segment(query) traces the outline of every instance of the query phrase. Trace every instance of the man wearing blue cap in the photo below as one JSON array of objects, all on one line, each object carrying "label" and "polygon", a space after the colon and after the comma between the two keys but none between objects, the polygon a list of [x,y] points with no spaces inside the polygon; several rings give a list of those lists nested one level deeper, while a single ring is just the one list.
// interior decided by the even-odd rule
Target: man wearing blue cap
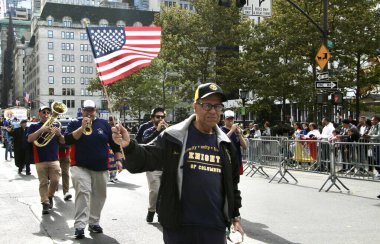
[{"label": "man wearing blue cap", "polygon": [[181,123],[170,126],[148,145],[142,145],[131,139],[126,129],[120,125],[113,129],[113,140],[122,146],[126,157],[125,167],[133,173],[163,169],[158,199],[158,219],[163,227],[163,241],[168,244],[181,243],[226,243],[225,229],[232,224],[235,230],[244,235],[239,210],[241,206],[241,196],[238,188],[239,178],[239,161],[235,148],[228,137],[217,125],[224,107],[223,103],[226,98],[221,88],[213,83],[199,85],[196,91],[193,106],[195,113]]}]

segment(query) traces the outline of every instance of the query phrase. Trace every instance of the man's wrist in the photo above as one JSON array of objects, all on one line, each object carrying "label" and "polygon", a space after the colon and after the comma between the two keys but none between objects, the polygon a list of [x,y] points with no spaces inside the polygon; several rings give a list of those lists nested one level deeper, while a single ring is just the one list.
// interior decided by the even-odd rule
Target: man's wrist
[{"label": "man's wrist", "polygon": [[232,222],[241,222],[241,216],[237,216],[237,217],[232,218]]}]

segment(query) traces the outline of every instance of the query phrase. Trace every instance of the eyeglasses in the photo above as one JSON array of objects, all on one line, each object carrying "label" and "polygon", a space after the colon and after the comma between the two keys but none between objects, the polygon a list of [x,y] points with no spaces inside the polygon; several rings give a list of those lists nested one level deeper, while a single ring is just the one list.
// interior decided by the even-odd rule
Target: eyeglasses
[{"label": "eyeglasses", "polygon": [[165,115],[156,115],[155,118],[158,119],[164,119],[165,117]]},{"label": "eyeglasses", "polygon": [[224,106],[223,104],[214,104],[214,105],[209,103],[205,103],[197,102],[205,111],[211,111],[213,107],[215,110],[215,111],[219,112],[223,110]]},{"label": "eyeglasses", "polygon": [[50,114],[50,111],[45,111],[47,110],[43,111],[42,110],[42,114]]}]

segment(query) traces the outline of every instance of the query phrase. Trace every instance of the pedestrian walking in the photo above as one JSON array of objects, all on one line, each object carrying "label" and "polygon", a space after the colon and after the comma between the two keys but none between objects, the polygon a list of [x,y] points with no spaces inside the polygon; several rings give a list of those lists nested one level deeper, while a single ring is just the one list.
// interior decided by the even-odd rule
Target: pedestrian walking
[{"label": "pedestrian walking", "polygon": [[46,106],[41,106],[39,112],[40,122],[36,124],[32,124],[29,128],[27,134],[27,141],[31,143],[39,139],[43,133],[54,133],[55,135],[46,145],[42,147],[38,147],[35,145],[33,145],[34,159],[38,176],[39,182],[39,190],[43,209],[41,214],[48,214],[49,210],[53,208],[53,198],[57,187],[59,182],[60,174],[60,167],[58,159],[58,143],[65,143],[64,138],[58,128],[52,128],[48,126],[43,126],[46,121],[50,118],[51,114],[51,108]]},{"label": "pedestrian walking", "polygon": [[74,224],[75,232],[75,238],[80,239],[84,237],[84,230],[88,223],[88,230],[92,233],[103,233],[103,228],[99,225],[101,212],[103,208],[106,198],[108,175],[108,170],[107,166],[109,145],[116,154],[118,170],[122,170],[122,165],[120,161],[120,148],[113,142],[112,137],[111,127],[107,120],[101,119],[96,117],[96,109],[95,102],[91,100],[85,100],[82,109],[83,118],[71,121],[68,125],[65,134],[66,144],[71,145],[71,175],[73,186],[75,190],[75,220]]},{"label": "pedestrian walking", "polygon": [[137,173],[162,169],[163,171],[159,195],[158,218],[163,228],[163,241],[168,244],[177,243],[226,243],[226,228],[232,224],[237,232],[243,234],[239,209],[241,205],[241,196],[238,188],[239,178],[239,161],[235,148],[228,137],[217,125],[224,106],[222,102],[226,101],[226,97],[220,87],[213,83],[199,85],[196,91],[193,106],[195,113],[181,123],[171,126],[159,135],[151,144],[145,145],[130,139],[128,132],[124,127],[120,126],[113,128],[113,139],[122,146],[126,157],[125,167],[132,173]]},{"label": "pedestrian walking", "polygon": [[27,120],[22,120],[20,123],[20,127],[13,129],[9,131],[9,134],[12,135],[14,142],[14,148],[15,164],[18,169],[18,173],[21,174],[23,170],[24,167],[26,167],[26,175],[30,175],[31,173],[30,166],[30,162],[26,161],[27,139]]},{"label": "pedestrian walking", "polygon": [[[161,180],[162,170],[157,170],[151,171],[146,172],[148,182],[149,194],[149,201],[148,212],[145,220],[149,223],[153,222],[154,216],[156,212],[157,198]],[[149,128],[144,131],[143,136],[142,143],[146,144],[151,142],[153,140],[164,130],[169,126],[165,121],[166,114],[164,109],[160,107],[155,108],[151,114],[151,121],[153,122],[153,126]]]}]

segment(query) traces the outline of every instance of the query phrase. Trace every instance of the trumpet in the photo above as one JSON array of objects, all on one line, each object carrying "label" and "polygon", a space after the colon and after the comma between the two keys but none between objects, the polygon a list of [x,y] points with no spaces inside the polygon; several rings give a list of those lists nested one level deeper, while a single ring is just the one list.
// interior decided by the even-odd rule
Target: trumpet
[{"label": "trumpet", "polygon": [[243,130],[242,134],[244,138],[248,138],[250,135],[250,130],[251,129],[247,128]]},{"label": "trumpet", "polygon": [[89,136],[87,135],[91,135],[93,131],[92,128],[92,120],[90,120],[89,124],[88,122],[85,128],[84,129],[83,134]]},{"label": "trumpet", "polygon": [[43,147],[47,145],[53,138],[57,129],[61,130],[61,124],[57,119],[58,116],[66,113],[67,111],[67,107],[65,104],[58,102],[53,102],[51,106],[52,114],[50,118],[41,126],[49,127],[52,129],[48,132],[44,132],[32,143],[38,147]]}]

